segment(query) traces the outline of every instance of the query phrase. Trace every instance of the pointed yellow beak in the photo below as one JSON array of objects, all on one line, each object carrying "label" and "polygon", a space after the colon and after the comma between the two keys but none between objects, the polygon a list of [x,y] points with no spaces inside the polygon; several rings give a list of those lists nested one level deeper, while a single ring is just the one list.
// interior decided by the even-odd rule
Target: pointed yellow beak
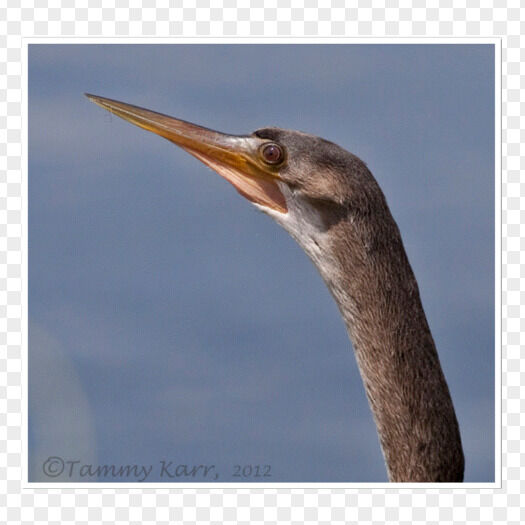
[{"label": "pointed yellow beak", "polygon": [[91,101],[120,117],[142,128],[155,133],[169,140],[182,148],[213,169],[232,184],[240,194],[256,204],[268,207],[281,213],[287,213],[286,201],[278,185],[280,178],[277,171],[264,164],[259,154],[260,148],[266,141],[254,136],[237,136],[221,133],[178,119],[139,107],[114,100],[93,95],[85,94]]}]

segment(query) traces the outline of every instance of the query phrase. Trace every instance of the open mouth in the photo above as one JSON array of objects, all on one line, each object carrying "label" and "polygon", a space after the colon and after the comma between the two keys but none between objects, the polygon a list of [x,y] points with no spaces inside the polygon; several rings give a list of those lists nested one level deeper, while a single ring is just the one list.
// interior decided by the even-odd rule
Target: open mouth
[{"label": "open mouth", "polygon": [[264,164],[258,153],[265,140],[254,136],[240,136],[225,134],[178,119],[142,108],[107,98],[86,94],[89,99],[106,110],[142,128],[157,134],[179,146],[211,168],[233,185],[240,194],[252,202],[282,213],[287,213],[286,200],[278,185],[280,178],[277,172]]}]

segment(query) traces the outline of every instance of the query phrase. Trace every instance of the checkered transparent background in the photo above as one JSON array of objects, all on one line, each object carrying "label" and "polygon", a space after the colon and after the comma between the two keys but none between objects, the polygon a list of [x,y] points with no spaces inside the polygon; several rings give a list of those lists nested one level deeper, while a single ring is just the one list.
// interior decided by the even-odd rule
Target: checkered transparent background
[{"label": "checkered transparent background", "polygon": [[[384,2],[360,1],[358,6],[347,7],[345,0],[313,2],[247,0],[141,1],[89,1],[54,0],[8,0],[0,10],[0,309],[2,359],[0,366],[0,473],[0,522],[46,523],[50,522],[161,523],[207,521],[216,523],[235,522],[340,522],[381,523],[392,521],[411,523],[520,523],[524,520],[521,495],[524,491],[520,445],[522,429],[520,378],[524,367],[520,360],[521,340],[521,201],[525,186],[520,184],[520,170],[523,165],[523,81],[521,76],[525,25],[518,1],[439,0],[413,2],[394,0]],[[502,365],[502,467],[503,489],[486,490],[464,489],[399,490],[395,489],[312,490],[286,489],[141,490],[131,489],[107,490],[22,490],[22,354],[21,300],[26,286],[22,279],[22,183],[23,179],[22,148],[22,36],[132,37],[149,36],[292,36],[502,36],[502,181],[503,234],[502,247],[503,334]]]}]

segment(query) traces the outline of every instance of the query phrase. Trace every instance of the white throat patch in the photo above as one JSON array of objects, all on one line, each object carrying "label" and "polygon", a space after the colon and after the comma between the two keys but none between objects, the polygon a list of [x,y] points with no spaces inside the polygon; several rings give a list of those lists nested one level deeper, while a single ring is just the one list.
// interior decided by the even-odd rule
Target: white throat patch
[{"label": "white throat patch", "polygon": [[323,227],[323,220],[319,213],[311,204],[298,193],[292,191],[286,183],[278,182],[279,187],[285,198],[288,212],[282,213],[262,205],[255,204],[256,207],[270,216],[284,228],[298,243],[312,260],[327,283],[333,280],[335,268],[331,262],[328,234]]}]

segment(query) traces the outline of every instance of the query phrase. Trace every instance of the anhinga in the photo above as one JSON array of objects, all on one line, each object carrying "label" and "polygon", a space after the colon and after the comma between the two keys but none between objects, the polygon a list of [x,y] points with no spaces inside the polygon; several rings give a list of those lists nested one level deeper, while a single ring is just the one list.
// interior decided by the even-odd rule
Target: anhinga
[{"label": "anhinga", "polygon": [[377,427],[390,481],[401,482],[457,482],[463,480],[464,459],[458,425],[449,391],[421,302],[417,283],[405,252],[399,230],[392,216],[383,193],[368,168],[360,159],[333,143],[301,132],[270,127],[258,130],[250,135],[235,136],[221,133],[142,108],[102,97],[87,95],[90,100],[120,117],[173,142],[216,171],[233,185],[238,192],[284,227],[301,246],[316,266],[338,305],[351,339],[367,395]]}]

